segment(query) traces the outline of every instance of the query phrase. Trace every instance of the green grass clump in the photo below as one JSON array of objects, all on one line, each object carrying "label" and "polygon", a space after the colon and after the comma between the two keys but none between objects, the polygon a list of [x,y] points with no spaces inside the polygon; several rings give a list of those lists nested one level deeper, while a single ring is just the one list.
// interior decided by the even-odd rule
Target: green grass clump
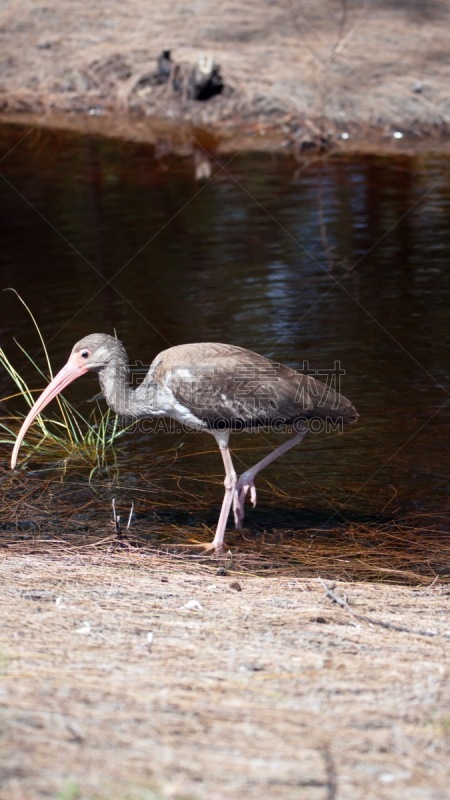
[{"label": "green grass clump", "polygon": [[[91,475],[98,471],[108,471],[111,466],[117,467],[114,446],[118,439],[125,434],[129,427],[121,427],[117,415],[108,408],[105,412],[96,399],[88,416],[84,416],[63,396],[56,397],[57,403],[52,403],[35,420],[27,433],[20,450],[20,463],[23,464],[37,452],[42,460],[63,461],[67,464],[69,459],[84,462],[90,467]],[[22,298],[15,293],[28,312],[35,327],[47,362],[48,374],[43,371],[29,353],[14,339],[16,344],[26,359],[26,369],[30,364],[44,382],[40,389],[31,389],[22,375],[13,365],[1,347],[0,349],[0,367],[6,371],[17,390],[0,400],[1,405],[9,407],[14,400],[22,398],[30,409],[44,388],[54,378],[45,342],[33,314]],[[13,447],[26,413],[18,412],[0,417],[0,444]]]}]

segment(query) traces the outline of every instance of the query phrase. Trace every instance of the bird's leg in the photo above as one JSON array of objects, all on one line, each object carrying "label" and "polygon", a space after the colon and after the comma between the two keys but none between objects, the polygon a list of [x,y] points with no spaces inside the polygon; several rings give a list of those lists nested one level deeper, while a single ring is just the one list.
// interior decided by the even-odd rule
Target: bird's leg
[{"label": "bird's leg", "polygon": [[257,497],[254,479],[259,472],[279,457],[301,442],[307,432],[306,427],[296,433],[255,465],[242,474],[237,482],[233,502],[233,506],[235,526],[238,530],[242,527],[242,522],[244,518],[244,507],[246,495],[250,490],[250,499],[254,508],[256,505]]},{"label": "bird's leg", "polygon": [[219,445],[225,468],[225,478],[224,482],[225,488],[225,493],[218,522],[214,539],[210,547],[217,551],[222,549],[225,531],[235,492],[237,480],[237,476],[233,465],[230,451],[228,446],[229,434],[228,430],[214,435]]}]

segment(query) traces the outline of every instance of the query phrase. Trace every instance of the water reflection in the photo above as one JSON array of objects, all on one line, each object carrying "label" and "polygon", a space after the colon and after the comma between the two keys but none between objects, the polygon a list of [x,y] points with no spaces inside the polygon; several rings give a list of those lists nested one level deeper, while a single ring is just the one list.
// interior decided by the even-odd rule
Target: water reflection
[{"label": "water reflection", "polygon": [[[296,366],[305,360],[318,369],[328,368],[339,358],[346,371],[342,390],[354,400],[362,420],[343,437],[314,437],[264,476],[286,494],[285,504],[328,512],[332,509],[376,513],[395,495],[397,508],[446,508],[449,491],[449,401],[450,183],[447,163],[438,158],[418,161],[406,157],[318,160],[300,165],[290,158],[243,155],[203,184],[196,182],[191,159],[156,159],[150,147],[36,130],[24,139],[21,129],[2,127],[3,179],[0,185],[2,256],[2,287],[13,286],[29,301],[47,338],[55,365],[62,364],[75,341],[91,331],[118,332],[132,358],[150,362],[157,351],[176,343],[215,340],[237,343]],[[31,326],[11,295],[1,295],[2,337],[6,352],[13,353],[12,336],[33,350],[36,341]],[[164,437],[135,436],[127,444],[128,469],[133,470],[169,447]],[[239,458],[246,466],[268,449],[264,436],[236,437]],[[189,460],[200,476],[221,475],[220,458],[214,453]],[[212,450],[209,440],[183,438],[183,453]],[[82,399],[95,393],[93,382],[75,387],[72,393]],[[281,501],[268,491],[263,502],[276,504]]]}]

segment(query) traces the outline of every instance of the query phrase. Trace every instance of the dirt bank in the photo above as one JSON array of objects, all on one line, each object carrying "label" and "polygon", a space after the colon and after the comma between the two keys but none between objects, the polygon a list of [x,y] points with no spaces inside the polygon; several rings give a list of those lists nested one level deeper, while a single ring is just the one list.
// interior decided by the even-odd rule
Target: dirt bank
[{"label": "dirt bank", "polygon": [[279,798],[365,800],[408,797],[435,800],[448,798],[450,681],[447,674],[450,647],[448,588],[437,584],[419,588],[340,583],[332,591],[345,607],[333,602],[320,581],[217,574],[217,564],[185,565],[175,559],[79,549],[75,551],[53,543],[40,551],[3,550],[0,561],[2,620],[0,699],[1,727],[0,779],[2,800],[37,800],[42,798],[116,800]]},{"label": "dirt bank", "polygon": [[[184,6],[175,0],[145,7],[137,0],[101,0],[94,4],[50,0],[44,5],[24,0],[18,13],[16,3],[5,0],[0,19],[0,110],[5,114],[37,114],[41,123],[85,125],[87,116],[95,119],[95,130],[120,135],[138,125],[141,138],[155,140],[161,120],[170,120],[175,138],[189,139],[194,126],[208,129],[225,149],[248,147],[294,148],[327,147],[338,142],[343,147],[402,147],[430,149],[447,133],[450,119],[448,44],[450,5],[447,0],[338,2],[249,0],[247,4],[194,2]],[[201,54],[208,54],[219,63],[225,91],[204,102],[189,97],[189,77]],[[168,81],[155,81],[156,59],[163,49],[170,49],[174,68]]]}]

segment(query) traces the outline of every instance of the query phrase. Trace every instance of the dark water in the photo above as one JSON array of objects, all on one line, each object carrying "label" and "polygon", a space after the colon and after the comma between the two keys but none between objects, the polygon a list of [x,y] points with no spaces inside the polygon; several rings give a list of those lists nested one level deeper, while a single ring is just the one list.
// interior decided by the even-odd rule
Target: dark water
[{"label": "dark water", "polygon": [[[338,359],[345,373],[340,387],[360,411],[360,422],[341,436],[310,435],[306,443],[263,474],[284,498],[272,492],[261,475],[264,504],[308,509],[318,513],[378,514],[388,510],[446,510],[450,491],[450,163],[438,155],[420,161],[405,157],[297,161],[279,156],[242,154],[213,163],[210,181],[195,181],[193,160],[154,155],[153,148],[62,134],[5,127],[0,131],[3,179],[0,183],[2,287],[14,286],[31,305],[48,343],[54,365],[61,366],[75,341],[91,331],[118,332],[132,358],[148,364],[158,351],[176,343],[217,340],[239,344],[296,367],[305,361],[318,370],[330,369]],[[144,471],[155,455],[174,448],[192,457],[180,461],[180,472],[192,470],[207,480],[221,474],[221,460],[208,436],[136,436],[125,443],[124,470]],[[29,320],[12,293],[0,295],[2,345],[20,366],[11,337],[17,336],[23,345],[36,351],[36,337]],[[235,436],[238,463],[248,465],[266,452],[271,443],[263,435]],[[70,390],[82,402],[95,391],[92,377]],[[200,480],[196,491],[208,492]]]}]

